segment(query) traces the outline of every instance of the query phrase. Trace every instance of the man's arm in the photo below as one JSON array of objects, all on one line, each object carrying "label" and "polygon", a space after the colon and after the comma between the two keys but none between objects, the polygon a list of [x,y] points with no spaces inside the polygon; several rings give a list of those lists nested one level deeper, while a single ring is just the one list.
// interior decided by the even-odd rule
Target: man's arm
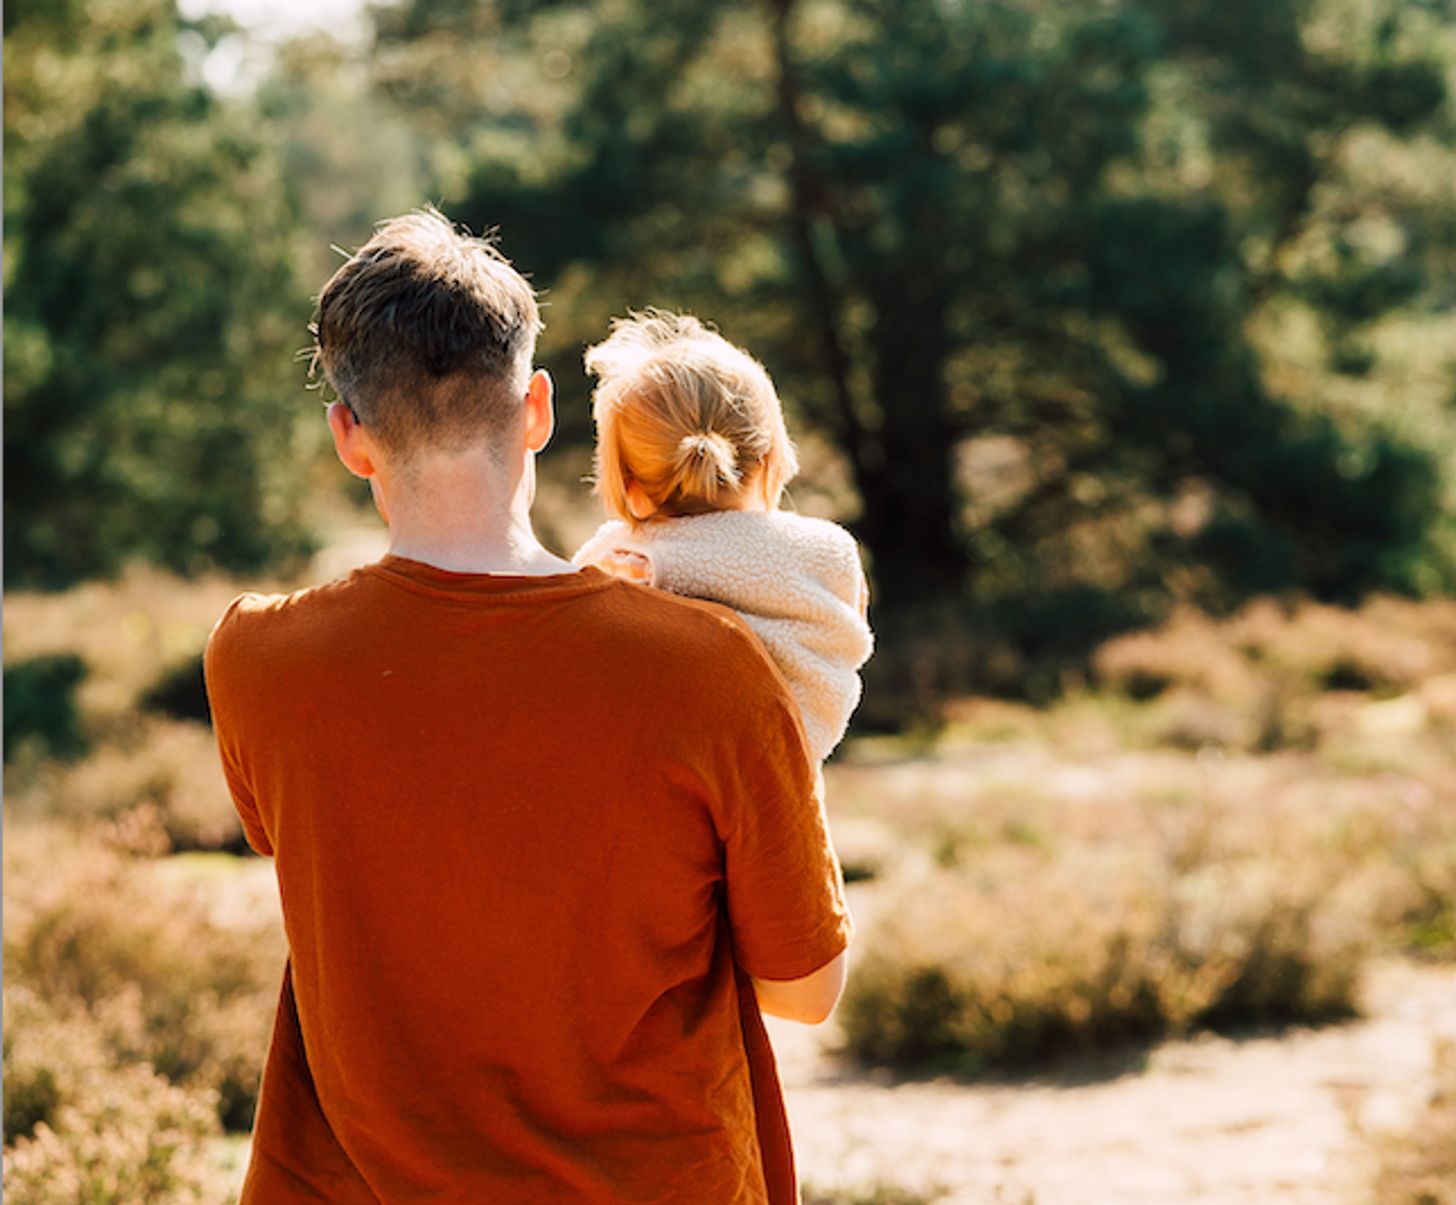
[{"label": "man's arm", "polygon": [[841,951],[835,958],[807,976],[790,980],[770,980],[756,978],[752,980],[760,1010],[766,1014],[810,1025],[817,1025],[828,1019],[839,1000],[845,987],[847,972],[847,951]]},{"label": "man's arm", "polygon": [[247,652],[237,647],[237,626],[240,615],[253,595],[244,594],[233,601],[215,626],[204,651],[204,674],[213,727],[225,779],[243,827],[247,843],[258,854],[272,857],[274,850],[260,814],[257,801],[243,766],[236,740],[237,719],[236,690],[239,667],[247,663]]}]

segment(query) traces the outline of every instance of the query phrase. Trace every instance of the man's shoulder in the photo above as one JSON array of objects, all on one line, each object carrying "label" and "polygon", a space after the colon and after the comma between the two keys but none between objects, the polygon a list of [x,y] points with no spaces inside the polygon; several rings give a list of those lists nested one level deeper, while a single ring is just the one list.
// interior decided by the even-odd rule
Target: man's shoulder
[{"label": "man's shoulder", "polygon": [[613,623],[626,630],[619,634],[645,648],[657,648],[663,652],[710,658],[739,657],[754,659],[764,656],[756,636],[738,613],[720,603],[685,596],[626,581],[617,581],[608,596],[613,604]]},{"label": "man's shoulder", "polygon": [[724,705],[733,696],[762,700],[789,695],[787,684],[757,634],[738,612],[718,602],[679,595],[643,585],[618,580],[608,596],[613,602],[610,639],[621,648],[630,650],[631,659],[643,668],[652,667],[654,678],[664,687],[675,679],[690,695],[707,691]]},{"label": "man's shoulder", "polygon": [[760,638],[736,611],[716,602],[675,595],[652,587],[619,581],[609,595],[614,604],[612,624],[574,643],[592,664],[577,667],[591,678],[608,681],[607,694],[621,700],[607,724],[621,723],[634,730],[647,715],[657,739],[656,751],[719,749],[733,758],[753,758],[768,733],[802,725],[791,687]]},{"label": "man's shoulder", "polygon": [[362,580],[361,572],[357,570],[337,580],[288,592],[268,593],[248,591],[235,597],[218,619],[208,639],[205,657],[210,669],[234,656],[253,657],[268,643],[287,640],[289,636],[320,629],[338,609],[348,607]]}]

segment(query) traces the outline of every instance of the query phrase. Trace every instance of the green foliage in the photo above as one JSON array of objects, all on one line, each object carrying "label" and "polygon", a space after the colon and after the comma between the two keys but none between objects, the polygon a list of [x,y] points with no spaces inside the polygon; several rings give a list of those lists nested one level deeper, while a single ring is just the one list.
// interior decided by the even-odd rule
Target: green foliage
[{"label": "green foliage", "polygon": [[138,703],[141,709],[161,714],[175,719],[210,722],[210,708],[206,691],[202,657],[200,653],[182,659],[165,668],[139,698]]},{"label": "green foliage", "polygon": [[86,665],[80,657],[70,652],[37,657],[8,664],[4,672],[4,754],[7,762],[13,759],[21,747],[27,747],[52,757],[73,758],[83,752],[86,745],[75,694],[86,675]]},{"label": "green foliage", "polygon": [[6,217],[5,428],[7,582],[52,586],[113,570],[134,557],[190,572],[211,564],[246,570],[304,548],[295,512],[298,470],[293,416],[300,408],[290,353],[303,342],[308,303],[291,266],[297,221],[266,141],[248,111],[221,102],[191,81],[208,29],[187,29],[170,0],[78,0],[69,4],[8,6],[5,48]]},{"label": "green foliage", "polygon": [[[1123,612],[1148,619],[1176,595],[1224,609],[1257,592],[1299,587],[1336,599],[1381,586],[1426,591],[1453,581],[1436,523],[1449,504],[1448,416],[1426,431],[1393,421],[1397,368],[1384,364],[1377,327],[1450,307],[1456,207],[1441,188],[1455,135],[1445,88],[1453,33],[1438,7],[1384,2],[1148,0],[1052,5],[782,0],[757,6],[473,3],[406,3],[377,10],[379,83],[441,144],[440,192],[458,217],[503,229],[509,251],[554,287],[545,353],[567,383],[580,345],[627,305],[693,306],[766,358],[797,417],[833,440],[862,505],[854,525],[869,547],[880,608],[911,613],[961,595],[1002,622],[1045,594],[1119,597]],[[1331,383],[1349,377],[1377,388],[1385,410],[1331,405]],[[975,470],[973,450],[990,442],[1015,453],[1012,481]],[[1295,343],[1265,337],[1294,314],[1314,332]],[[1107,630],[1090,624],[1081,652]],[[583,410],[565,428],[584,435]]]}]

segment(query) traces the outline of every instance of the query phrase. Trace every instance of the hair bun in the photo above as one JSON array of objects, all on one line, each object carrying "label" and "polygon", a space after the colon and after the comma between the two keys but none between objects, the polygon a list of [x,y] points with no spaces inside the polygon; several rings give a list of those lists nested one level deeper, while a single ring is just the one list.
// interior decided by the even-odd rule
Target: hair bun
[{"label": "hair bun", "polygon": [[737,465],[737,455],[732,443],[723,435],[714,431],[699,431],[685,436],[679,441],[675,478],[675,492],[685,497],[698,498],[710,503],[716,501],[721,493],[737,491],[741,483],[742,475]]}]

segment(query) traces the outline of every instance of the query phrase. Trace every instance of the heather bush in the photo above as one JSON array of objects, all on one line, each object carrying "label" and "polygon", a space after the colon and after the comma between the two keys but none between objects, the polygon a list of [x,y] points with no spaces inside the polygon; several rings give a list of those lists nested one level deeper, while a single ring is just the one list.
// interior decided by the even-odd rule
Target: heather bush
[{"label": "heather bush", "polygon": [[6,987],[4,1052],[6,1145],[4,1164],[4,1193],[11,1205],[134,1205],[138,1202],[212,1205],[227,1198],[228,1184],[212,1154],[212,1143],[221,1135],[212,1091],[173,1084],[143,1063],[129,1063],[108,1046],[98,1025],[74,1003],[63,1013],[28,989]]},{"label": "heather bush", "polygon": [[848,1051],[871,1064],[910,1065],[936,1059],[971,1071],[987,1065],[1021,1065],[1068,1051],[1097,1049],[1131,1038],[1151,1038],[1201,1025],[1325,1019],[1352,1013],[1361,968],[1372,934],[1355,893],[1330,886],[1317,870],[1301,873],[1292,861],[1246,861],[1209,865],[1180,876],[1145,850],[1088,852],[1050,863],[1012,854],[979,858],[975,868],[936,872],[926,880],[905,884],[896,902],[886,904],[860,955],[839,1013]]},{"label": "heather bush", "polygon": [[1257,671],[1242,652],[1232,646],[1217,621],[1193,609],[1180,609],[1158,628],[1118,636],[1100,646],[1093,656],[1093,671],[1099,684],[1140,700],[1152,699],[1174,687],[1183,687],[1203,696],[1234,702],[1244,701],[1256,695],[1260,685]]},{"label": "heather bush", "polygon": [[1100,646],[1092,660],[1095,681],[1104,688],[1138,700],[1158,700],[1150,728],[1155,743],[1195,748],[1205,744],[1244,749],[1311,748],[1321,736],[1318,714],[1320,692],[1358,692],[1379,698],[1409,693],[1419,698],[1420,723],[1456,716],[1456,687],[1450,684],[1456,671],[1456,603],[1376,598],[1357,611],[1304,602],[1288,606],[1269,599],[1255,601],[1227,620],[1216,620],[1190,609],[1179,610],[1158,628],[1117,637]]},{"label": "heather bush", "polygon": [[86,759],[72,763],[52,761],[35,767],[10,786],[8,798],[16,813],[83,824],[101,820],[135,828],[143,820],[162,840],[160,852],[219,849],[240,852],[245,848],[241,828],[220,770],[215,744],[210,729],[197,723],[151,718],[137,721],[95,749]]},{"label": "heather bush", "polygon": [[1389,891],[1391,922],[1398,927],[1408,948],[1429,958],[1456,959],[1456,817],[1450,817],[1443,831],[1432,831],[1429,839],[1409,848],[1397,847],[1390,851],[1396,862]]},{"label": "heather bush", "polygon": [[1028,1063],[1053,1054],[1209,1026],[1316,1021],[1347,1015],[1358,1007],[1361,969],[1374,949],[1414,948],[1449,957],[1456,898],[1456,783],[1449,756],[1427,750],[1401,772],[1356,773],[1332,767],[1316,754],[1192,757],[1163,750],[1102,755],[1096,763],[1020,743],[1005,747],[944,748],[915,762],[831,767],[831,815],[855,826],[877,823],[901,842],[865,903],[871,917],[840,1014],[850,1052],[870,1062],[903,1065],[933,1059],[969,1067]]},{"label": "heather bush", "polygon": [[[59,1015],[85,1022],[117,1062],[147,1067],[179,1086],[208,1093],[222,1122],[232,1130],[250,1125],[284,952],[274,916],[265,913],[246,925],[219,923],[204,891],[164,879],[151,861],[124,856],[99,844],[12,825],[6,844],[6,917],[4,946],[7,983],[44,999]],[[42,1075],[30,1093],[40,1100],[46,1091]]]},{"label": "heather bush", "polygon": [[[173,850],[244,850],[243,835],[223,780],[201,693],[199,655],[211,626],[237,588],[234,584],[212,578],[190,583],[155,571],[131,570],[119,582],[82,584],[58,596],[17,592],[7,597],[7,677],[29,665],[84,665],[87,672],[68,686],[64,697],[75,732],[86,736],[85,758],[77,760],[27,755],[7,774],[6,801],[13,814],[85,824],[100,820],[136,830],[142,821]],[[43,755],[54,752],[53,744],[25,741]],[[17,713],[28,726],[38,705]],[[7,684],[7,714],[12,692]]]},{"label": "heather bush", "polygon": [[70,653],[81,657],[90,671],[75,696],[83,714],[101,733],[133,722],[140,699],[159,684],[159,673],[199,654],[213,624],[240,587],[234,582],[218,578],[187,580],[158,571],[131,568],[116,581],[82,583],[62,593],[6,592],[6,664],[34,657]]}]

